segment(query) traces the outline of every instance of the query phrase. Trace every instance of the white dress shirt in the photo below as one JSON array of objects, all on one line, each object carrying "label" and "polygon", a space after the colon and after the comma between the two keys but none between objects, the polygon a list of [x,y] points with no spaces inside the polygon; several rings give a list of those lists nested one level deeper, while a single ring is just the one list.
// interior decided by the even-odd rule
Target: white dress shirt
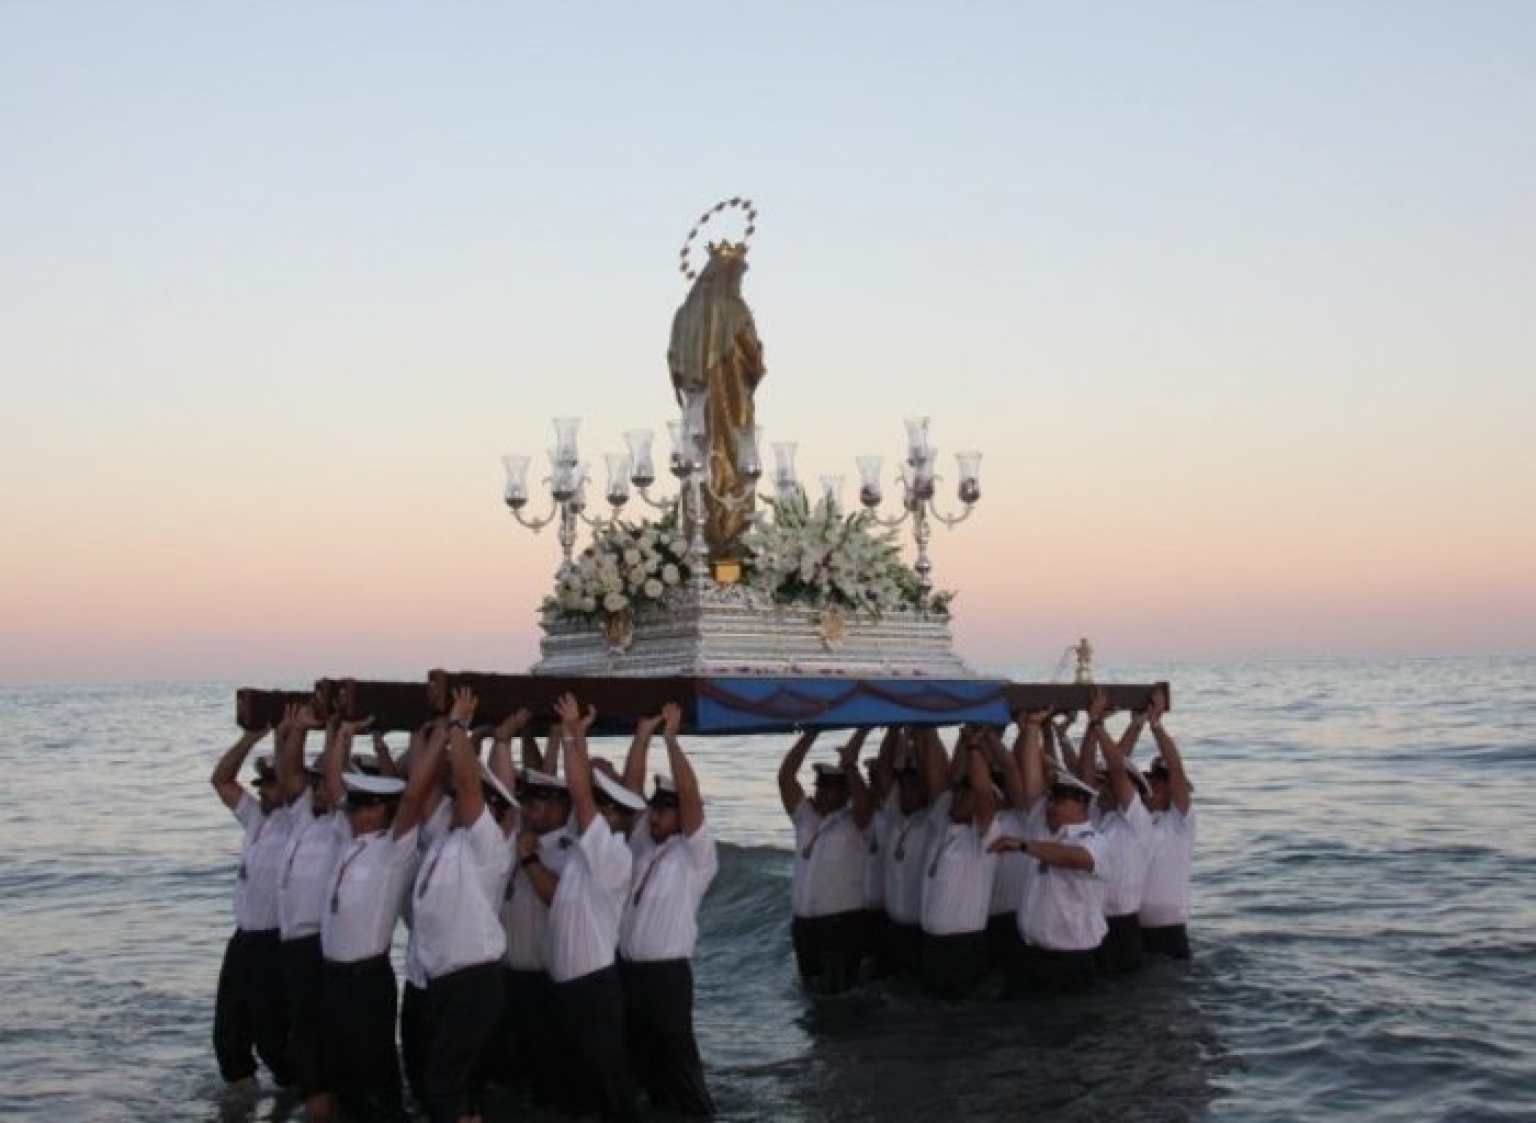
[{"label": "white dress shirt", "polygon": [[[425,989],[428,981],[426,972],[421,963],[419,954],[414,912],[414,894],[406,894],[403,900],[402,915],[408,927],[408,935],[404,965],[404,972],[407,982],[418,989]],[[447,832],[451,827],[453,804],[451,799],[441,798],[431,814],[423,821],[415,832],[418,855],[425,856]]]},{"label": "white dress shirt", "polygon": [[718,871],[718,858],[714,839],[707,824],[701,825],[691,837],[677,833],[658,846],[650,836],[649,824],[642,819],[631,835],[634,866],[621,924],[620,949],[625,959],[637,963],[691,958],[698,939],[697,915],[700,903]]},{"label": "white dress shirt", "polygon": [[[502,922],[507,938],[507,965],[517,971],[548,971],[549,925],[549,906],[540,897],[526,869],[514,867],[501,913]],[[576,845],[577,838],[573,819],[564,826],[539,836],[539,862],[557,877],[561,875]]]},{"label": "white dress shirt", "polygon": [[1143,927],[1159,927],[1187,923],[1190,906],[1190,876],[1196,832],[1196,809],[1192,803],[1186,815],[1174,807],[1151,815],[1151,839],[1140,913],[1140,922]]},{"label": "white dress shirt", "polygon": [[[1023,896],[1024,881],[1028,864],[1034,860],[1020,852],[1006,851],[998,854],[989,910],[990,915],[1016,915]],[[1026,814],[1022,811],[1011,807],[997,811],[995,820],[999,828],[999,837],[1013,837],[1022,840],[1026,838]]]},{"label": "white dress shirt", "polygon": [[927,853],[931,820],[931,807],[924,807],[906,815],[901,814],[898,804],[894,804],[890,813],[890,824],[882,857],[886,912],[891,920],[904,925],[917,925],[921,922],[923,882],[927,871],[923,859]]},{"label": "white dress shirt", "polygon": [[814,918],[861,910],[863,902],[863,871],[866,854],[866,838],[855,822],[850,808],[845,807],[825,817],[816,810],[810,798],[803,798],[792,816],[796,837],[796,850],[792,887],[792,910],[795,917]]},{"label": "white dress shirt", "polygon": [[321,919],[321,939],[323,958],[336,963],[354,963],[388,953],[394,929],[419,860],[415,827],[399,838],[389,828],[347,840],[339,850],[327,883],[328,889]]},{"label": "white dress shirt", "polygon": [[1028,944],[1049,950],[1076,951],[1096,949],[1107,931],[1103,906],[1109,853],[1102,837],[1088,823],[1063,826],[1053,833],[1046,831],[1043,798],[1030,816],[1030,838],[1081,847],[1093,856],[1095,867],[1092,873],[1033,861],[1026,871],[1024,895],[1018,915],[1019,931]]},{"label": "white dress shirt", "polygon": [[498,822],[486,805],[471,825],[450,829],[423,858],[415,879],[412,901],[417,957],[429,981],[460,969],[504,959],[507,941],[498,914],[513,852]]},{"label": "white dress shirt", "polygon": [[283,852],[292,823],[291,808],[281,807],[263,815],[259,801],[243,790],[233,813],[245,830],[241,862],[237,876],[233,899],[233,911],[237,927],[244,931],[277,930],[280,926],[277,895]]},{"label": "white dress shirt", "polygon": [[974,823],[955,823],[950,818],[952,796],[946,792],[933,805],[927,852],[923,857],[921,925],[924,932],[934,936],[981,932],[986,928],[997,859],[986,847],[1001,834],[995,814],[985,833],[978,831]]},{"label": "white dress shirt", "polygon": [[614,834],[601,814],[596,815],[581,834],[561,876],[550,910],[549,975],[554,982],[569,982],[614,964],[624,903],[631,877],[632,855],[624,839]]},{"label": "white dress shirt", "polygon": [[1103,812],[1095,805],[1094,826],[1104,838],[1108,848],[1110,869],[1105,891],[1105,916],[1119,916],[1137,914],[1141,906],[1150,848],[1152,825],[1150,815],[1139,797],[1134,796],[1127,807]]},{"label": "white dress shirt", "polygon": [[870,825],[866,832],[867,838],[866,854],[863,870],[863,907],[870,911],[884,911],[884,854],[891,820],[889,815],[883,808],[875,812]]},{"label": "white dress shirt", "polygon": [[352,837],[346,816],[336,810],[315,816],[312,792],[306,791],[291,808],[292,824],[285,844],[278,884],[278,903],[281,937],[285,941],[315,936],[320,932],[322,913],[327,904],[330,877],[338,848]]}]

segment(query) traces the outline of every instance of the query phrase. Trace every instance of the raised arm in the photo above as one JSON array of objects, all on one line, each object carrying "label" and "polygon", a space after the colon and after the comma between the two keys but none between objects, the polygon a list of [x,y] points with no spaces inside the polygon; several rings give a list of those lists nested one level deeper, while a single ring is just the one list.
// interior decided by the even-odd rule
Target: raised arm
[{"label": "raised arm", "polygon": [[1187,816],[1192,802],[1192,791],[1181,755],[1173,738],[1163,727],[1162,720],[1167,710],[1167,698],[1164,690],[1158,689],[1153,694],[1148,706],[1147,719],[1162,758],[1168,770],[1169,793],[1171,804]]},{"label": "raised arm", "polygon": [[1022,734],[1022,740],[1019,746],[1019,765],[1022,776],[1026,800],[1024,805],[1026,809],[1031,808],[1046,793],[1046,783],[1043,741],[1043,729],[1049,718],[1049,709],[1026,712],[1019,723]]},{"label": "raised arm", "polygon": [[682,716],[681,708],[674,703],[668,703],[663,706],[661,715],[664,740],[668,755],[669,765],[679,801],[679,828],[685,836],[692,838],[705,823],[705,812],[701,792],[695,772],[678,739]]},{"label": "raised arm", "polygon": [[1111,710],[1107,693],[1102,686],[1095,686],[1091,692],[1087,715],[1087,722],[1074,770],[1076,776],[1091,787],[1095,785],[1097,752],[1101,741],[1106,737],[1104,722]]},{"label": "raised arm", "polygon": [[590,707],[584,715],[575,696],[567,692],[556,701],[555,710],[561,722],[564,759],[567,784],[580,833],[584,833],[598,813],[594,796],[586,733],[596,716],[595,708]]},{"label": "raised arm", "polygon": [[487,763],[493,775],[505,785],[509,791],[515,791],[516,780],[511,751],[512,740],[526,727],[531,717],[531,712],[525,707],[520,707],[507,716],[493,731],[492,747]]},{"label": "raised arm", "polygon": [[485,809],[478,756],[472,731],[474,714],[479,700],[471,688],[462,686],[454,689],[448,724],[448,751],[454,786],[454,817],[456,825],[467,828],[477,822]]},{"label": "raised arm", "polygon": [[963,751],[966,758],[967,776],[975,799],[974,812],[974,823],[978,836],[984,835],[991,825],[997,811],[997,796],[992,783],[988,763],[988,755],[979,730],[973,730],[964,743]]},{"label": "raised arm", "polygon": [[558,764],[559,748],[559,727],[557,723],[551,726],[547,739],[547,750],[541,750],[536,735],[529,729],[524,730],[521,737],[521,749],[522,765],[524,769],[544,772],[548,774],[557,774],[559,770]]},{"label": "raised arm", "polygon": [[877,808],[883,806],[895,783],[895,755],[900,742],[901,730],[899,726],[890,726],[885,729],[875,760],[871,786],[871,795]]},{"label": "raised arm", "polygon": [[312,712],[308,706],[290,705],[285,708],[284,715],[276,730],[274,741],[275,761],[280,799],[283,804],[291,804],[303,794],[306,788],[304,769],[304,748]]},{"label": "raised arm", "polygon": [[659,713],[655,715],[644,715],[638,719],[632,741],[626,757],[623,775],[621,781],[630,790],[643,795],[644,789],[649,745],[655,730],[663,724],[663,716]]},{"label": "raised arm", "polygon": [[949,761],[937,729],[929,726],[918,731],[918,761],[927,803],[931,804],[948,789]]},{"label": "raised arm", "polygon": [[870,731],[869,727],[858,727],[840,751],[840,759],[846,775],[849,788],[849,802],[855,824],[862,831],[868,827],[873,818],[875,806],[872,793],[862,774],[859,761],[860,753]]},{"label": "raised arm", "polygon": [[787,814],[793,815],[806,794],[797,776],[808,752],[818,735],[818,730],[810,729],[802,732],[786,753],[778,772],[778,784],[782,803]]},{"label": "raised arm", "polygon": [[342,778],[347,761],[347,754],[341,743],[341,729],[339,724],[326,724],[324,742],[319,763],[322,774],[322,782],[327,800],[332,808],[340,808],[346,794]]},{"label": "raised arm", "polygon": [[[1128,775],[1120,741],[1111,736],[1101,724],[1097,731],[1097,746],[1103,757],[1113,791],[1117,806],[1123,810],[1129,807],[1132,801],[1137,798],[1137,791]],[[1127,731],[1127,737],[1132,735]]]},{"label": "raised arm", "polygon": [[987,754],[990,768],[995,768],[1002,773],[1004,793],[1008,806],[1021,809],[1027,807],[1027,798],[1022,773],[1014,755],[1007,751],[1002,743],[1001,730],[995,727],[986,727],[983,738],[984,749]]},{"label": "raised arm", "polygon": [[1064,721],[1052,723],[1043,730],[1047,749],[1051,748],[1053,742],[1057,752],[1057,758],[1067,771],[1076,776],[1079,759],[1069,736],[1069,730],[1076,717],[1075,712],[1067,715]]},{"label": "raised arm", "polygon": [[238,778],[239,771],[251,749],[271,731],[269,727],[258,730],[243,731],[240,736],[224,753],[217,762],[210,778],[210,782],[224,804],[232,811],[238,806],[244,792]]},{"label": "raised arm", "polygon": [[407,784],[395,816],[393,828],[394,837],[401,838],[425,818],[434,802],[433,796],[439,785],[439,767],[448,734],[446,720],[438,719],[423,727],[424,732],[419,743],[412,748],[413,757]]}]

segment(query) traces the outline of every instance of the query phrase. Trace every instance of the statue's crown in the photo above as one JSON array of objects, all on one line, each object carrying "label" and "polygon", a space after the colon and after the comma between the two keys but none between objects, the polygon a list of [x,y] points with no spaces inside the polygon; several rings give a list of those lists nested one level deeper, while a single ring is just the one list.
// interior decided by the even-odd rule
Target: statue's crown
[{"label": "statue's crown", "polygon": [[745,257],[748,247],[746,242],[732,242],[728,240],[708,243],[708,250],[712,258],[716,256],[735,259]]}]

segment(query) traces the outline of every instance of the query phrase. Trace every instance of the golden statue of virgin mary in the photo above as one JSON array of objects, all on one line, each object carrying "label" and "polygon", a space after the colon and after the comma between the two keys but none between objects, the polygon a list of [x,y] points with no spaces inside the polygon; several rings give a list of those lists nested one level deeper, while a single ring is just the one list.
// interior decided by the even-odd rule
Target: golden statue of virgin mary
[{"label": "golden statue of virgin mary", "polygon": [[763,351],[751,311],[741,294],[741,280],[746,268],[746,240],[739,243],[724,241],[709,244],[709,257],[674,318],[668,356],[672,385],[685,416],[703,414],[708,464],[705,495],[705,535],[712,562],[728,562],[740,559],[739,540],[753,516],[753,482],[742,475],[740,455],[754,424],[754,391],[764,375]]}]

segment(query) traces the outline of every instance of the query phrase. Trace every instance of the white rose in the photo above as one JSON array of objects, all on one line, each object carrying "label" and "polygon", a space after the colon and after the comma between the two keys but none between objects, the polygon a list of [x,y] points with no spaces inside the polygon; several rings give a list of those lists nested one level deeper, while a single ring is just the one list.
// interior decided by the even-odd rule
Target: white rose
[{"label": "white rose", "polygon": [[628,598],[621,593],[615,592],[610,592],[604,597],[603,604],[604,609],[609,612],[617,612],[623,610],[629,603]]},{"label": "white rose", "polygon": [[681,575],[678,566],[672,563],[668,563],[663,567],[661,576],[664,584],[670,586],[678,584],[681,579]]},{"label": "white rose", "polygon": [[656,599],[662,596],[664,589],[662,582],[654,578],[649,578],[644,585],[644,591],[646,596],[652,599]]}]

